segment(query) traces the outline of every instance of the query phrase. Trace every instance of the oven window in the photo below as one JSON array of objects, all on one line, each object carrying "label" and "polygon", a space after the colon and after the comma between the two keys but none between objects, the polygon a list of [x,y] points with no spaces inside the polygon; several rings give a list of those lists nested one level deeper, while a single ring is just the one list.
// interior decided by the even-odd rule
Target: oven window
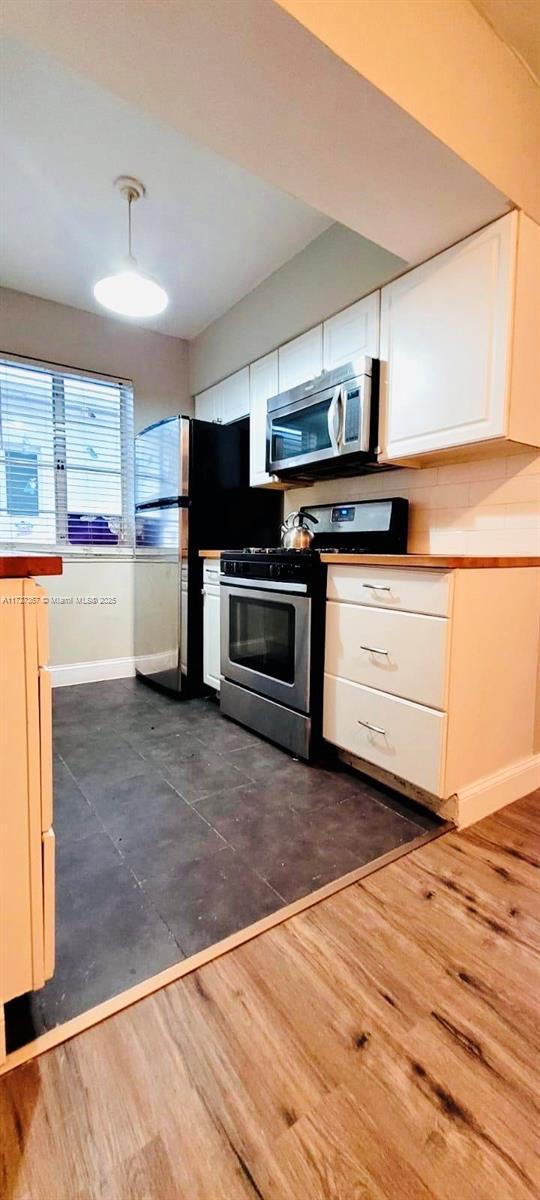
[{"label": "oven window", "polygon": [[272,421],[272,436],[271,461],[275,462],[290,459],[323,450],[331,449],[331,441],[328,428],[328,411],[333,396],[328,396],[325,400],[286,416],[276,416]]},{"label": "oven window", "polygon": [[288,684],[294,684],[295,636],[295,608],[286,602],[230,596],[229,657],[231,662]]}]

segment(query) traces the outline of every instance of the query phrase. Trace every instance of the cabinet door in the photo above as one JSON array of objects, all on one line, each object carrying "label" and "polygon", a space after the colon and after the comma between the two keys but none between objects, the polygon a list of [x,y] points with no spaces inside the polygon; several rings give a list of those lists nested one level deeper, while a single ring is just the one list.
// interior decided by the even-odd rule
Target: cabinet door
[{"label": "cabinet door", "polygon": [[248,416],[249,412],[249,367],[245,367],[223,381],[220,386],[222,412],[221,413],[223,423],[230,423]]},{"label": "cabinet door", "polygon": [[211,587],[204,588],[204,636],[203,659],[203,675],[205,684],[219,691],[220,687],[220,663],[221,659],[220,642],[220,594],[219,587]]},{"label": "cabinet door", "polygon": [[201,420],[221,423],[222,419],[223,403],[221,388],[222,384],[216,384],[195,397],[195,417]]},{"label": "cabinet door", "polygon": [[323,323],[323,364],[325,370],[330,370],[363,356],[379,358],[380,292],[378,291],[360,300]]},{"label": "cabinet door", "polygon": [[267,401],[279,391],[278,371],[278,351],[276,350],[250,365],[250,486],[260,486],[275,482],[276,477],[267,473],[266,468],[266,429]]},{"label": "cabinet door", "polygon": [[322,370],[322,324],[280,347],[278,352],[279,366],[279,391],[285,391],[297,385],[305,382],[319,375]]},{"label": "cabinet door", "polygon": [[387,362],[385,398],[385,457],[393,460],[505,436],[506,428],[506,398],[517,219],[514,212],[405,275],[382,289],[381,320],[381,358]]}]

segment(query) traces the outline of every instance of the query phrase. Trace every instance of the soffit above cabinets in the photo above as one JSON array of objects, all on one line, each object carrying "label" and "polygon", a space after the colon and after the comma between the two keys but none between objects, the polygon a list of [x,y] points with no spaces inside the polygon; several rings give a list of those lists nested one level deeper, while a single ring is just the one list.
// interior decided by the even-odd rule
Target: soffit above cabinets
[{"label": "soffit above cabinets", "polygon": [[351,67],[271,0],[179,0],[149,4],[89,4],[84,0],[21,0],[6,13],[6,32],[54,55],[75,71],[225,157],[415,265],[506,212],[509,200],[402,108]]},{"label": "soffit above cabinets", "polygon": [[527,67],[536,80],[540,82],[540,12],[537,0],[471,0],[475,7],[500,37],[518,56]]}]

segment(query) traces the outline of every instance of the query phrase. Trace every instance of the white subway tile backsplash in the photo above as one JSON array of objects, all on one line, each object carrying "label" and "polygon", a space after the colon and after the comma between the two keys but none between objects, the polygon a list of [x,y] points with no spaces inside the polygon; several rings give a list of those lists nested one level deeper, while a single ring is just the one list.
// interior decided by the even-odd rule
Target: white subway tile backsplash
[{"label": "white subway tile backsplash", "polygon": [[539,506],[533,502],[526,503],[518,503],[505,506],[505,527],[516,529],[528,529],[537,530],[540,538],[540,513]]},{"label": "white subway tile backsplash", "polygon": [[409,499],[410,509],[409,551],[420,553],[491,555],[540,555],[540,452],[526,451],[492,458],[423,469],[404,469],[370,476],[326,481],[309,488],[295,489],[285,493],[285,511],[289,512],[303,504],[368,499],[372,496],[404,496]]},{"label": "white subway tile backsplash", "polygon": [[501,457],[449,464],[439,469],[443,473],[445,482],[452,483],[478,481],[485,479],[492,479],[503,478],[506,473],[506,457]]},{"label": "white subway tile backsplash", "polygon": [[471,505],[482,504],[502,504],[524,502],[540,502],[540,477],[527,474],[510,476],[504,479],[490,481],[486,480],[469,484],[469,501]]},{"label": "white subway tile backsplash", "polygon": [[506,465],[506,474],[510,476],[527,474],[540,475],[540,453],[533,451],[517,454],[510,456],[504,460]]}]

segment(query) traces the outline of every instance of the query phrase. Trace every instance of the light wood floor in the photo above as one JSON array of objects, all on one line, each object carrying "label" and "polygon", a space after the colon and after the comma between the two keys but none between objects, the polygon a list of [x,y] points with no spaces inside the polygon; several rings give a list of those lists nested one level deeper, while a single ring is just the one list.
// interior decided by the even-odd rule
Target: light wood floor
[{"label": "light wood floor", "polygon": [[539,1195],[537,1066],[540,1041],[538,1010],[540,799],[539,792],[462,834],[446,835],[55,1050],[0,1080],[1,1155],[0,1192],[12,1200],[391,1200],[519,1200]]}]

